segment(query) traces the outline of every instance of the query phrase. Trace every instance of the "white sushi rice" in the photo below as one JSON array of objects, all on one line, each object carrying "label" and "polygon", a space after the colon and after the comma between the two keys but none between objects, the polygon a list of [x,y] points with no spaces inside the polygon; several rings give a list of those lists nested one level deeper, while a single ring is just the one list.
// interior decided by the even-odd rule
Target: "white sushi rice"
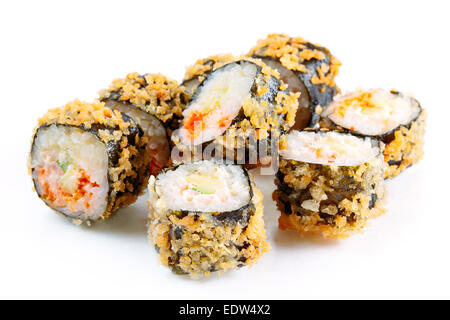
[{"label": "white sushi rice", "polygon": [[400,94],[396,94],[380,89],[373,89],[365,91],[360,90],[340,96],[336,96],[334,100],[324,111],[322,115],[332,120],[335,124],[362,134],[372,136],[381,135],[387,133],[401,125],[407,125],[418,116],[420,112],[420,108],[417,102],[412,98],[408,96]]},{"label": "white sushi rice", "polygon": [[[224,133],[231,124],[233,119],[238,115],[244,100],[250,96],[250,90],[254,82],[257,71],[257,65],[247,62],[238,62],[229,64],[213,72],[199,89],[199,93],[183,112],[184,120],[181,129],[177,133],[180,137],[181,142],[186,145],[197,145],[214,139]],[[194,133],[189,129],[193,126],[190,119],[194,116],[202,119],[197,121]]]},{"label": "white sushi rice", "polygon": [[378,156],[380,152],[379,148],[372,145],[372,140],[369,138],[361,138],[347,134],[343,134],[334,132],[323,132],[293,131],[287,135],[287,149],[280,150],[280,154],[284,159],[293,160],[309,163],[325,165],[344,166],[356,166],[367,162],[371,159]]},{"label": "white sushi rice", "polygon": [[236,165],[229,165],[206,160],[199,162],[189,163],[178,166],[175,170],[164,172],[158,175],[156,182],[157,193],[162,195],[157,206],[164,206],[171,210],[179,210],[203,212],[225,212],[239,209],[250,202],[250,188],[248,178],[241,167]]},{"label": "white sushi rice", "polygon": [[[109,186],[108,181],[108,158],[105,145],[93,134],[74,127],[52,125],[48,127],[39,129],[33,145],[30,165],[33,170],[33,178],[38,192],[47,204],[70,217],[80,219],[96,219],[102,215],[106,209]],[[84,172],[91,182],[95,182],[98,186],[86,185],[84,188],[87,194],[92,193],[92,196],[84,196],[70,203],[66,201],[64,197],[58,197],[56,201],[51,201],[49,195],[43,194],[44,189],[50,189],[52,193],[60,195],[63,193],[70,198],[70,194],[76,193],[79,186],[80,170]],[[40,170],[45,170],[46,175],[40,177]],[[46,188],[39,181],[47,183]]]}]

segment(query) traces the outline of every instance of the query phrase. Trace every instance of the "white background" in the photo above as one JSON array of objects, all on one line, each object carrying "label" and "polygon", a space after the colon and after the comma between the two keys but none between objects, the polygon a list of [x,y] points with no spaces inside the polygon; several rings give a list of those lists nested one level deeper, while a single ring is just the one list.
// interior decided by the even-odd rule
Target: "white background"
[{"label": "white background", "polygon": [[[0,298],[284,298],[450,298],[449,228],[450,224],[449,187],[449,43],[449,7],[447,1],[275,1],[266,1],[104,1],[2,1],[0,5],[0,89],[2,116],[0,143],[1,149]],[[218,53],[245,53],[258,39],[274,32],[283,32],[327,46],[343,63],[337,82],[344,91],[360,87],[394,88],[413,93],[428,111],[425,159],[388,183],[389,193],[388,214],[372,222],[366,233],[339,241],[328,241],[317,238],[300,238],[296,233],[277,231],[277,212],[271,198],[274,177],[256,177],[265,197],[265,221],[272,250],[254,266],[197,281],[174,275],[158,263],[156,254],[146,241],[145,196],[110,220],[91,227],[78,227],[49,210],[32,191],[31,178],[27,175],[26,162],[32,130],[37,120],[47,109],[60,106],[77,97],[89,101],[113,79],[131,72],[159,72],[181,81],[186,66],[201,58]]]}]

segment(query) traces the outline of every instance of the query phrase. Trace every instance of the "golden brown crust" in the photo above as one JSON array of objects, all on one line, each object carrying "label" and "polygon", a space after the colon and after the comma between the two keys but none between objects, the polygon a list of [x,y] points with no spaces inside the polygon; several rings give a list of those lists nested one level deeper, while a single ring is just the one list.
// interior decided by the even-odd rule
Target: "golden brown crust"
[{"label": "golden brown crust", "polygon": [[[299,93],[287,92],[287,86],[279,79],[279,73],[262,62],[261,60],[248,57],[242,57],[231,59],[228,55],[225,59],[204,69],[198,68],[195,70],[203,70],[205,78],[212,71],[216,70],[226,64],[239,61],[247,61],[256,64],[260,70],[255,81],[255,87],[254,94],[243,101],[241,112],[241,116],[237,117],[223,135],[218,137],[208,144],[213,143],[218,147],[220,146],[224,148],[225,152],[231,153],[240,148],[244,147],[248,150],[255,146],[250,145],[250,140],[261,141],[267,141],[270,148],[272,140],[277,140],[281,149],[285,148],[285,138],[284,133],[288,131],[294,123],[298,105],[298,99]],[[178,137],[171,137],[178,149],[184,152],[193,152],[190,147],[183,145]],[[277,89],[276,94],[267,98],[268,95],[273,95],[274,86]],[[209,58],[199,61],[209,61]],[[195,74],[199,77],[199,72]]]},{"label": "golden brown crust", "polygon": [[264,228],[262,194],[252,185],[253,195],[250,206],[246,208],[243,217],[237,221],[219,221],[214,217],[221,213],[181,212],[168,210],[160,199],[158,191],[155,186],[155,179],[152,175],[149,185],[149,216],[150,220],[149,227],[149,239],[158,251],[161,263],[170,267],[174,273],[183,274],[188,274],[193,277],[205,276],[214,271],[222,272],[246,265],[253,265],[270,247],[266,240],[266,233]]},{"label": "golden brown crust", "polygon": [[[385,178],[388,179],[394,177],[412,165],[420,161],[423,156],[424,139],[426,120],[427,116],[426,112],[415,99],[410,96],[410,98],[418,105],[419,111],[417,118],[405,125],[401,125],[391,131],[373,137],[387,144],[384,150],[385,172]],[[335,108],[333,112],[343,118],[349,107],[353,105],[356,105],[363,110],[375,110],[381,107],[372,100],[373,92],[370,91],[358,90],[358,94],[341,100]],[[319,127],[324,130],[328,129],[341,132],[349,132],[364,136],[364,135],[355,130],[354,126],[349,126],[345,128],[335,124],[329,117],[322,117],[319,122]],[[405,95],[395,90],[391,90],[391,94]]]},{"label": "golden brown crust", "polygon": [[109,159],[108,177],[109,183],[108,204],[104,213],[100,216],[99,220],[108,218],[120,208],[134,202],[143,190],[148,180],[148,161],[145,155],[145,148],[146,142],[141,131],[131,119],[125,119],[121,113],[107,108],[100,102],[88,103],[75,100],[60,108],[49,110],[39,121],[33,135],[35,138],[39,128],[44,126],[57,125],[64,125],[77,127],[95,134],[101,142],[105,143],[105,148],[113,149],[115,160],[111,159],[111,154],[108,153]]},{"label": "golden brown crust", "polygon": [[[79,100],[75,100],[68,103],[61,108],[50,109],[43,117],[38,120],[38,125],[62,124],[76,126],[83,126],[87,129],[91,128],[93,124],[101,124],[101,125],[113,128],[117,126],[122,130],[126,130],[130,125],[130,123],[123,120],[122,115],[117,111],[113,111],[110,109],[105,107],[103,103],[96,101],[93,103],[87,103]],[[123,133],[128,133],[128,130]]]},{"label": "golden brown crust", "polygon": [[104,101],[110,99],[129,103],[134,105],[141,110],[150,114],[165,123],[170,121],[175,117],[180,117],[185,106],[189,99],[189,95],[186,92],[184,86],[179,86],[176,81],[168,78],[161,74],[149,74],[141,75],[135,72],[129,74],[124,78],[115,79],[108,89],[100,91],[100,99]]},{"label": "golden brown crust", "polygon": [[335,87],[335,78],[338,74],[341,63],[337,58],[330,54],[328,50],[318,45],[313,45],[307,41],[300,37],[292,38],[285,34],[269,34],[266,39],[258,40],[257,45],[250,50],[249,55],[275,58],[279,60],[284,67],[290,70],[305,73],[310,72],[304,63],[314,59],[320,61],[325,60],[328,55],[331,63],[321,63],[316,69],[317,74],[311,78],[311,82],[316,85],[323,85],[331,87]]},{"label": "golden brown crust", "polygon": [[379,157],[373,159],[366,163],[355,167],[336,167],[305,163],[292,160],[280,159],[280,167],[276,182],[278,188],[274,191],[273,196],[281,213],[279,220],[279,228],[283,230],[289,229],[298,231],[302,233],[320,233],[327,238],[345,238],[354,232],[360,232],[367,224],[367,220],[385,213],[383,206],[385,193],[383,174],[383,160]]},{"label": "golden brown crust", "polygon": [[394,131],[394,139],[386,145],[384,152],[384,157],[386,165],[385,178],[390,178],[394,177],[407,168],[421,160],[423,156],[424,136],[425,131],[426,113],[422,108],[420,116],[409,125],[407,126],[401,126]]},{"label": "golden brown crust", "polygon": [[218,54],[220,55],[215,55],[204,59],[200,59],[196,61],[193,65],[186,67],[186,73],[185,71],[184,81],[187,81],[196,78],[201,82],[204,80],[206,75],[227,63],[229,63],[236,60],[237,58],[230,54]]}]

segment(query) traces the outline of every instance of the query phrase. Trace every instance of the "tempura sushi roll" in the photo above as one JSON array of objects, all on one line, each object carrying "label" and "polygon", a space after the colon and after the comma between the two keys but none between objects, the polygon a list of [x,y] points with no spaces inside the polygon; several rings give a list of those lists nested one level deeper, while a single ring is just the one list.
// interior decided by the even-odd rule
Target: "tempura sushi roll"
[{"label": "tempura sushi roll", "polygon": [[151,176],[149,184],[149,238],[159,254],[161,262],[171,268],[174,273],[195,276],[207,275],[215,271],[224,271],[238,267],[254,264],[269,247],[264,227],[262,196],[246,169],[241,166],[208,160],[186,163],[163,171],[157,177]]},{"label": "tempura sushi roll", "polygon": [[288,148],[280,152],[279,170],[276,176],[277,189],[273,195],[281,214],[279,221],[279,228],[296,230],[302,233],[322,233],[325,238],[343,238],[364,228],[369,218],[375,217],[384,213],[385,183],[383,178],[384,166],[380,142],[367,138],[358,137],[345,133],[340,133],[329,131],[293,131],[288,136]]},{"label": "tempura sushi roll", "polygon": [[165,167],[169,159],[170,153],[170,135],[177,126],[183,110],[190,96],[185,92],[184,87],[178,85],[176,81],[167,78],[160,74],[150,74],[140,75],[137,73],[130,73],[125,78],[114,80],[107,90],[100,91],[100,100],[105,102],[106,106],[124,113],[131,117],[143,130],[148,142],[146,152],[147,156],[150,157],[150,174],[157,174],[161,169]]},{"label": "tempura sushi roll", "polygon": [[335,82],[335,78],[338,73],[340,62],[332,55],[328,49],[311,43],[299,37],[292,38],[284,34],[271,34],[266,39],[257,41],[257,45],[250,50],[249,55],[261,59],[265,63],[279,72],[281,80],[288,84],[290,90],[301,93],[298,99],[299,105],[294,125],[292,126],[292,130],[301,130],[307,127],[316,124],[319,119],[321,110],[331,102],[334,96],[338,91]]},{"label": "tempura sushi roll", "polygon": [[148,181],[148,160],[143,156],[146,142],[142,130],[133,120],[124,114],[105,107],[103,103],[97,102],[90,104],[75,100],[61,108],[49,110],[39,121],[32,140],[29,168],[37,194],[47,205],[58,212],[79,222],[86,221],[93,221],[108,218],[121,207],[134,202]]},{"label": "tempura sushi roll", "polygon": [[[239,58],[239,59],[223,65],[207,74],[196,90],[183,113],[183,119],[179,129],[172,136],[172,140],[181,152],[189,152],[198,148],[204,148],[210,144],[217,147],[219,151],[224,153],[227,159],[234,159],[240,164],[249,163],[247,156],[251,152],[257,159],[262,153],[258,147],[264,141],[268,151],[264,155],[270,154],[270,150],[276,143],[282,145],[281,137],[289,130],[295,119],[295,114],[298,104],[297,100],[298,94],[287,92],[287,86],[280,80],[277,72],[263,64],[260,60],[248,58]],[[238,149],[244,152],[238,155]]]},{"label": "tempura sushi roll", "polygon": [[359,90],[338,97],[323,111],[323,116],[339,127],[363,136],[369,136],[379,139],[385,144],[384,157],[386,164],[385,178],[391,178],[421,159],[423,155],[424,136],[426,115],[417,100],[410,96],[394,91],[387,91],[380,89],[372,89],[370,90]]}]

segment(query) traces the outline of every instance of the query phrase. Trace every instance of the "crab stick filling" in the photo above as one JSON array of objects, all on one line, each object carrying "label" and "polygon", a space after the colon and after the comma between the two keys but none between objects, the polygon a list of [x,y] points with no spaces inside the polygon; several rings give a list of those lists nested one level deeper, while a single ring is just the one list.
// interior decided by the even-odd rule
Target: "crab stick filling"
[{"label": "crab stick filling", "polygon": [[397,94],[380,89],[365,90],[360,90],[344,95],[336,97],[334,101],[326,108],[322,115],[331,119],[334,123],[347,129],[352,130],[365,135],[375,136],[384,134],[395,129],[399,126],[408,124],[417,117],[420,111],[420,107],[416,101],[410,97],[401,94]]},{"label": "crab stick filling", "polygon": [[217,164],[212,161],[203,161],[199,162],[181,165],[174,170],[162,173],[158,176],[157,185],[162,191],[167,207],[172,210],[181,210],[207,212],[223,212],[236,210],[244,206],[250,201],[250,188],[247,177],[241,167],[233,165]]},{"label": "crab stick filling", "polygon": [[37,191],[47,204],[53,208],[73,218],[96,218],[102,214],[106,208],[108,187],[108,180],[107,176],[108,162],[105,146],[94,136],[77,128],[53,125],[46,128],[39,129],[33,146],[31,166],[33,170],[33,176]]},{"label": "crab stick filling", "polygon": [[184,118],[180,132],[182,143],[186,145],[197,145],[205,142],[210,141],[223,134],[232,123],[233,119],[238,115],[244,100],[250,96],[250,91],[254,82],[257,70],[257,66],[251,63],[245,62],[235,62],[227,65],[214,71],[199,88],[187,108],[183,113]]},{"label": "crab stick filling", "polygon": [[43,195],[48,202],[58,208],[68,206],[72,212],[77,211],[77,207],[81,206],[84,209],[89,209],[93,194],[100,187],[95,181],[91,181],[90,176],[81,168],[75,168],[71,165],[67,168],[67,164],[61,165],[58,160],[50,162],[37,167],[37,179],[42,189]]}]

